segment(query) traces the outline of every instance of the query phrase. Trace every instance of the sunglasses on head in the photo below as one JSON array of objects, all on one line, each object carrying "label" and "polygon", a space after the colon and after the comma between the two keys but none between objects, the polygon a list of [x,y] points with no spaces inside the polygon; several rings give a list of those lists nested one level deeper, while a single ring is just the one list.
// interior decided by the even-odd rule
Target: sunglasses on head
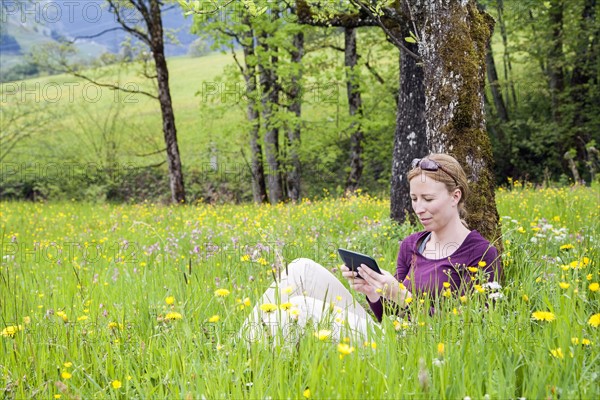
[{"label": "sunglasses on head", "polygon": [[440,164],[436,161],[425,158],[426,159],[415,158],[411,164],[411,168],[413,169],[418,167],[422,170],[435,172],[436,171],[441,170],[452,178],[457,186],[459,186],[456,178]]}]

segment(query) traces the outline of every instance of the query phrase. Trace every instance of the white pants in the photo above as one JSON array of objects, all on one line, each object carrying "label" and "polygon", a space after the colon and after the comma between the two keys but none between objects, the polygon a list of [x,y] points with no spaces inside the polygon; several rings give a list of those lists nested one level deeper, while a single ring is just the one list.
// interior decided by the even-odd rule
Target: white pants
[{"label": "white pants", "polygon": [[290,263],[278,282],[273,283],[265,292],[243,324],[240,334],[242,340],[249,342],[260,341],[269,338],[275,344],[283,342],[291,343],[297,341],[299,335],[308,325],[313,327],[316,334],[320,331],[321,340],[329,339],[337,341],[341,338],[354,336],[355,340],[368,340],[370,330],[376,323],[340,281],[328,270],[310,259],[300,258]]}]

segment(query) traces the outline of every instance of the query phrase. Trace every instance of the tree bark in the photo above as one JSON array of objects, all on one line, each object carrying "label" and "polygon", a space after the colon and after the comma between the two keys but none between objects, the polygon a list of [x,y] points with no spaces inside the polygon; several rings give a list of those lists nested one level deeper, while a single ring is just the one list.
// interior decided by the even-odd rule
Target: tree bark
[{"label": "tree bark", "polygon": [[292,201],[296,201],[300,200],[300,178],[301,174],[300,165],[299,152],[301,133],[301,123],[300,119],[301,115],[302,91],[301,89],[302,69],[301,63],[304,55],[304,34],[301,30],[293,36],[293,49],[291,52],[291,60],[297,70],[292,76],[291,81],[291,86],[289,95],[290,99],[289,111],[295,115],[296,119],[294,124],[288,131],[288,138],[287,142],[290,167],[287,173],[287,184],[288,196]]},{"label": "tree bark", "polygon": [[508,122],[509,118],[500,86],[496,67],[491,46],[491,41],[487,44],[486,64],[486,68],[488,80],[496,113],[499,119],[503,122]]},{"label": "tree bark", "polygon": [[562,0],[551,0],[550,5],[549,14],[552,33],[551,36],[551,48],[548,57],[548,75],[552,106],[552,114],[555,122],[561,122],[560,101],[560,96],[564,90],[564,73],[563,66],[564,62],[563,45],[563,16],[564,6]]},{"label": "tree bark", "polygon": [[[471,194],[467,201],[467,208],[470,212],[467,218],[467,222],[471,228],[477,229],[483,236],[492,241],[500,237],[499,218],[495,202],[495,185],[493,173],[493,160],[490,142],[486,132],[483,93],[485,78],[485,61],[487,45],[490,39],[493,20],[490,16],[478,10],[475,1],[443,0],[429,0],[426,6],[427,22],[421,30],[419,46],[420,54],[423,58],[425,95],[426,133],[431,151],[452,154],[464,167],[470,182]],[[502,247],[498,241],[497,246]]]},{"label": "tree bark", "polygon": [[181,161],[178,146],[176,126],[169,83],[169,74],[165,56],[164,47],[162,19],[159,0],[150,0],[150,18],[147,22],[147,26],[150,39],[150,46],[154,58],[157,77],[158,89],[158,96],[160,104],[163,123],[163,131],[167,155],[169,172],[171,195],[171,199],[173,203],[185,203],[185,192]]},{"label": "tree bark", "polygon": [[249,28],[245,33],[241,44],[243,49],[245,61],[245,67],[243,71],[243,75],[246,83],[246,92],[248,104],[247,109],[247,118],[250,124],[250,131],[251,167],[252,181],[253,199],[255,203],[264,203],[268,200],[267,195],[264,171],[262,149],[259,138],[260,130],[260,115],[258,110],[257,75],[256,77],[254,31],[251,27],[249,18],[245,17],[245,23]]},{"label": "tree bark", "polygon": [[356,28],[345,28],[345,61],[347,85],[347,93],[349,109],[349,114],[352,119],[351,125],[350,156],[350,171],[346,183],[346,191],[353,192],[358,189],[363,169],[362,152],[363,152],[362,143],[364,139],[364,134],[362,130],[360,119],[362,118],[362,101],[358,77],[358,72],[356,68],[358,56],[357,54],[356,33]]},{"label": "tree bark", "polygon": [[[401,223],[408,219],[416,223],[412,209],[411,200],[409,194],[409,184],[407,176],[413,159],[423,157],[428,153],[428,149],[425,125],[425,95],[423,83],[423,68],[414,58],[409,56],[401,48],[399,57],[400,67],[400,87],[397,106],[395,135],[392,166],[390,216],[394,220]],[[418,54],[418,44],[406,43],[410,50]]]},{"label": "tree bark", "polygon": [[268,196],[271,204],[277,204],[283,200],[283,189],[279,155],[279,128],[273,121],[275,112],[279,101],[279,90],[277,84],[277,74],[275,68],[279,58],[275,55],[276,49],[269,46],[268,42],[270,35],[264,32],[260,37],[260,44],[262,48],[263,57],[259,57],[260,82],[262,94],[262,120],[265,132],[265,152],[268,168],[267,176]]}]

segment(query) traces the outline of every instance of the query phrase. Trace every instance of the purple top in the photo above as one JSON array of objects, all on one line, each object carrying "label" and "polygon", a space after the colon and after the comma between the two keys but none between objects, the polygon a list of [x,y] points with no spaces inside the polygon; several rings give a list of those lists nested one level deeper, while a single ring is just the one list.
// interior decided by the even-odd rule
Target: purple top
[{"label": "purple top", "polygon": [[[488,281],[496,281],[501,273],[501,264],[497,249],[493,246],[474,229],[467,236],[463,242],[449,257],[439,260],[427,258],[418,252],[418,247],[422,240],[430,232],[424,231],[410,235],[401,242],[397,260],[396,279],[404,284],[409,291],[419,293],[426,292],[436,297],[444,290],[443,283],[449,281],[452,292],[464,292],[471,284],[471,278],[473,274],[469,272],[468,267],[477,267],[480,261],[485,261],[486,265],[480,268],[488,275]],[[383,313],[383,304],[381,300],[369,304],[377,319],[381,321]],[[410,265],[415,265],[412,271]]]}]

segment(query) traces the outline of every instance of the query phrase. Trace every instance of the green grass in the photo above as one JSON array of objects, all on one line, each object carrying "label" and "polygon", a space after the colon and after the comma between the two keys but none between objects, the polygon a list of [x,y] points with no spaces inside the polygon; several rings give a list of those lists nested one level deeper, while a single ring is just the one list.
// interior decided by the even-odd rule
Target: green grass
[{"label": "green grass", "polygon": [[[5,398],[93,398],[302,398],[308,387],[312,398],[485,398],[596,398],[600,395],[597,380],[600,369],[600,328],[587,323],[598,312],[600,292],[590,290],[592,283],[600,281],[598,187],[536,190],[516,184],[496,194],[503,225],[505,279],[500,302],[489,301],[487,293],[472,292],[464,302],[454,296],[439,301],[437,314],[428,314],[429,299],[411,303],[413,319],[407,323],[384,319],[385,334],[372,337],[375,347],[349,339],[354,352],[341,358],[336,343],[316,339],[310,331],[279,347],[236,340],[236,334],[250,309],[242,304],[247,297],[253,307],[271,281],[272,269],[300,256],[311,258],[330,268],[340,265],[334,250],[341,245],[375,255],[382,267],[392,271],[400,239],[418,228],[405,225],[397,227],[388,219],[389,201],[364,196],[271,206],[244,205],[167,207],[148,203],[136,205],[95,205],[76,203],[1,203],[2,257],[0,267],[0,308],[3,327],[22,325],[15,334],[0,336],[0,383]],[[531,314],[539,310],[554,313],[554,321],[536,321]],[[227,297],[216,297],[214,291],[220,287],[231,291]],[[180,313],[181,319],[165,320],[170,312]],[[219,322],[207,322],[217,314]]]}]

